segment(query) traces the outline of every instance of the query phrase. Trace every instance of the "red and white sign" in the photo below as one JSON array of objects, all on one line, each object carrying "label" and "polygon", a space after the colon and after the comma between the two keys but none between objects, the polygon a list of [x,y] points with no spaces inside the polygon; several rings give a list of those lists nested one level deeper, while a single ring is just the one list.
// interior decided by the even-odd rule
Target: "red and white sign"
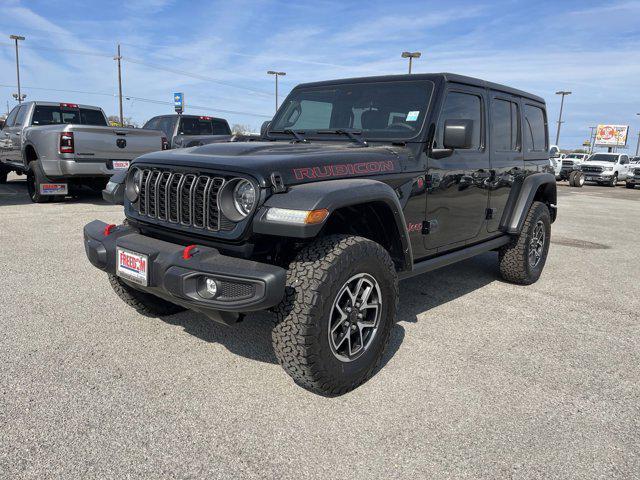
[{"label": "red and white sign", "polygon": [[629,126],[621,125],[597,125],[595,144],[597,146],[618,147],[622,147],[626,146]]},{"label": "red and white sign", "polygon": [[111,163],[113,164],[113,169],[116,170],[124,170],[129,168],[130,162],[128,161],[119,161],[115,160]]},{"label": "red and white sign", "polygon": [[148,259],[147,255],[137,253],[117,247],[117,259],[116,260],[117,266],[117,275],[125,279],[144,286],[148,286]]},{"label": "red and white sign", "polygon": [[44,183],[40,185],[40,194],[45,195],[68,195],[68,185],[65,183]]}]

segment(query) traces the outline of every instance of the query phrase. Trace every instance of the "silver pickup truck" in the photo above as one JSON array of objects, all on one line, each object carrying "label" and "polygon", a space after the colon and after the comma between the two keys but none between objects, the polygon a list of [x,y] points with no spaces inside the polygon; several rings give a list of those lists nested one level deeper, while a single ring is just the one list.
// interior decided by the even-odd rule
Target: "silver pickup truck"
[{"label": "silver pickup truck", "polygon": [[99,107],[66,103],[38,102],[27,102],[17,106],[11,111],[0,133],[0,184],[5,182],[10,171],[27,175],[27,184],[30,197],[33,202],[40,203],[63,198],[75,188],[85,185],[97,191],[103,189],[112,173],[127,168],[131,160],[146,153],[169,148],[168,142],[161,131],[114,127],[110,126],[104,112]]}]

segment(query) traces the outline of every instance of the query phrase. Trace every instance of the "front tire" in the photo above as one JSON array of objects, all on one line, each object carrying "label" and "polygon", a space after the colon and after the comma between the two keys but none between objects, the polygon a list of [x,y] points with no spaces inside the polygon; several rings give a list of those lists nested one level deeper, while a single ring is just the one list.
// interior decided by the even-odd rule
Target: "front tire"
[{"label": "front tire", "polygon": [[133,308],[141,314],[145,316],[153,317],[171,315],[184,311],[185,308],[167,301],[148,293],[137,290],[123,282],[120,278],[114,275],[108,275],[110,284],[115,292],[125,303]]},{"label": "front tire", "polygon": [[616,186],[618,182],[618,176],[616,172],[613,177],[611,181],[608,186],[611,187],[616,187]]},{"label": "front tire", "polygon": [[635,184],[626,183],[625,186],[625,187],[629,189],[633,189],[635,188]]},{"label": "front tire", "polygon": [[551,221],[549,209],[544,203],[536,201],[531,206],[520,234],[510,243],[499,250],[499,264],[501,276],[506,280],[513,283],[524,285],[534,284],[539,278],[545,265],[550,243]]},{"label": "front tire", "polygon": [[579,171],[576,171],[575,173],[573,182],[573,186],[577,188],[581,188],[584,186],[585,182],[585,177],[583,173]]},{"label": "front tire", "polygon": [[398,281],[393,262],[388,253],[381,245],[362,237],[343,235],[332,235],[317,240],[301,250],[289,267],[285,297],[276,310],[276,322],[272,334],[274,349],[279,362],[296,383],[306,389],[325,396],[336,396],[349,392],[368,380],[381,362],[395,319],[398,297]]},{"label": "front tire", "polygon": [[9,171],[4,165],[0,164],[0,184],[6,184]]}]

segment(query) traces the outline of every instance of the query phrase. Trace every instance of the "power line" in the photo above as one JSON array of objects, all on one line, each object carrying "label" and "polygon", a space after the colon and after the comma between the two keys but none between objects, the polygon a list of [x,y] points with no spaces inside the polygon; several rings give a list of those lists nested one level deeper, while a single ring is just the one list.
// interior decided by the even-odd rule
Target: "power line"
[{"label": "power line", "polygon": [[[63,89],[36,87],[24,86],[25,89],[48,91],[67,93],[76,93],[81,94],[105,96],[117,99],[118,95],[114,93]],[[236,111],[204,106],[193,105],[189,104],[189,108],[197,110],[226,113],[229,114],[253,116],[263,118],[272,118],[272,115],[268,115],[251,112]],[[123,98],[127,100],[131,100],[160,105],[167,105],[174,106],[173,102],[151,99],[123,94]],[[16,88],[12,85],[0,84],[0,87],[9,88]]]}]

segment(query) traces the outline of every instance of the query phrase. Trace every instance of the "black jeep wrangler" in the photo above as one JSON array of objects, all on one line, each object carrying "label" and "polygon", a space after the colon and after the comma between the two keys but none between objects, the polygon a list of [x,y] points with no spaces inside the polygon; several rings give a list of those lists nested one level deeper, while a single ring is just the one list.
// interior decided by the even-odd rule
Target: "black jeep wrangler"
[{"label": "black jeep wrangler", "polygon": [[484,81],[452,74],[423,74],[350,79],[298,85],[290,94],[263,133],[263,142],[214,144],[181,150],[151,153],[135,159],[128,171],[114,176],[104,193],[108,198],[124,195],[125,224],[117,226],[94,221],[84,227],[85,250],[91,263],[107,273],[112,287],[121,299],[145,315],[169,315],[187,308],[229,325],[247,312],[269,309],[274,311],[273,346],[280,363],[299,385],[323,395],[340,395],[365,382],[379,365],[394,322],[398,300],[398,281],[489,251],[496,251],[502,277],[511,282],[530,285],[539,278],[548,254],[551,224],[556,218],[556,181],[550,168],[545,100],[524,92]]}]

